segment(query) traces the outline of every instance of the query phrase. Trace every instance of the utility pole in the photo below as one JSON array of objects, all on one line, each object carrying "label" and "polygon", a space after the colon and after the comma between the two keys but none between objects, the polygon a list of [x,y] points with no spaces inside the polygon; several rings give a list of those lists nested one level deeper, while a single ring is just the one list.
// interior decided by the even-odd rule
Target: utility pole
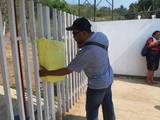
[{"label": "utility pole", "polygon": [[112,0],[112,21],[114,18],[114,13],[113,15],[114,5],[114,0]]},{"label": "utility pole", "polygon": [[[93,17],[95,18],[93,18],[95,22],[96,20],[96,12],[97,8],[100,4],[101,3],[104,1],[102,0],[99,0],[97,4],[97,0],[94,0],[94,4],[93,2],[94,5],[92,5],[94,8],[94,13]],[[104,0],[106,3],[106,4],[110,4],[108,5],[110,6],[112,11],[111,15],[112,21],[114,18],[114,11],[113,13],[114,7],[114,0],[111,1],[113,2],[109,2],[112,0]],[[85,0],[82,5],[84,5],[86,2],[91,5],[91,2],[89,0]],[[80,0],[78,0],[79,9],[78,7],[79,11],[78,9],[79,15],[80,17]],[[104,4],[103,3],[103,5],[104,5]]]},{"label": "utility pole", "polygon": [[94,23],[96,20],[96,0],[94,0]]}]

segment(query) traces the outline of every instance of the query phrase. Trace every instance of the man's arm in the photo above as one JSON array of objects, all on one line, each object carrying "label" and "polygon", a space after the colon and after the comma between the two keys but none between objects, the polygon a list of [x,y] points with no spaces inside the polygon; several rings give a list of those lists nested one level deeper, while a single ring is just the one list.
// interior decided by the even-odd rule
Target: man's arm
[{"label": "man's arm", "polygon": [[40,76],[45,76],[52,75],[57,76],[61,76],[72,73],[73,71],[69,69],[66,67],[67,68],[62,68],[55,70],[51,70],[49,71],[43,67],[42,68],[39,72]]}]

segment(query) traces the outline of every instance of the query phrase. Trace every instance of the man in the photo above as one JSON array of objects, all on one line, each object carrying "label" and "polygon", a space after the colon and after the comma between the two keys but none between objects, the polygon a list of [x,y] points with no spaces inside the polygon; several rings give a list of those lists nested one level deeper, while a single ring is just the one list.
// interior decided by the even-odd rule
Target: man
[{"label": "man", "polygon": [[102,105],[103,112],[103,116],[104,120],[115,120],[114,108],[113,106],[112,97],[112,93],[111,88],[113,80],[113,72],[109,62],[108,53],[108,49],[107,51],[108,45],[108,40],[106,36],[102,33],[98,32],[95,32],[95,33],[91,31],[91,25],[89,21],[83,17],[76,19],[73,23],[73,25],[65,29],[73,32],[73,36],[79,48],[81,48],[78,52],[76,56],[66,68],[62,68],[57,70],[48,71],[44,68],[45,69],[40,70],[40,76],[53,75],[58,75],[56,76],[65,75],[71,73],[74,71],[79,72],[83,69],[85,73],[88,78],[88,85],[86,99],[86,114],[87,120],[98,120],[98,110],[100,105]]}]

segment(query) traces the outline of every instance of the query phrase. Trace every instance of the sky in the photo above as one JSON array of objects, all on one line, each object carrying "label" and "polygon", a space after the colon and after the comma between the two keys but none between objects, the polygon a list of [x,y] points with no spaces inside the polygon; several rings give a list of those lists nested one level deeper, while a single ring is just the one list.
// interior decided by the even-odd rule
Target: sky
[{"label": "sky", "polygon": [[[125,8],[129,8],[129,5],[132,3],[134,3],[138,1],[139,0],[114,0],[114,8],[118,8],[121,6],[119,5],[123,5]],[[67,3],[72,4],[78,4],[78,0],[65,0]],[[102,1],[101,3],[99,6],[105,6],[103,5],[108,6],[110,5],[106,2],[106,0],[103,0]],[[88,0],[89,2],[93,4],[94,2],[94,0]],[[81,5],[82,4],[87,0],[79,0],[81,1]],[[113,1],[111,0],[107,0],[108,1],[111,3]],[[97,4],[99,1],[101,1],[101,0],[98,0],[97,0]]]}]

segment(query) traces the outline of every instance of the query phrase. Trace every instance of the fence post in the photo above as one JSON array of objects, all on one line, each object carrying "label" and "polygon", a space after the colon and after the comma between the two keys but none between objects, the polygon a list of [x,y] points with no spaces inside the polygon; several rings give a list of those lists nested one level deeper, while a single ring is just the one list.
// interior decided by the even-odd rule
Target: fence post
[{"label": "fence post", "polygon": [[52,12],[53,18],[53,38],[57,40],[58,40],[58,26],[57,22],[58,24],[57,15],[57,9],[53,9],[53,14]]},{"label": "fence post", "polygon": [[[56,84],[57,86],[57,93],[58,97],[57,95],[58,99],[58,105],[57,118],[58,120],[62,120],[62,100],[61,87],[61,82],[57,82]],[[58,30],[58,34],[57,38],[58,36],[58,40],[61,40],[61,24],[60,19],[61,21],[60,11],[57,11],[57,20]]]},{"label": "fence post", "polygon": [[[65,90],[66,82],[66,76],[64,81],[62,81],[61,89],[62,93],[62,113],[63,117],[66,111],[66,93],[65,95],[66,89]],[[61,27],[62,31],[61,30],[62,39],[64,42],[65,43],[66,34],[64,33],[66,33],[65,29],[66,25],[65,16],[66,18],[65,14],[66,16],[65,12],[61,11],[61,17],[62,15],[61,20],[61,25],[62,23]]]},{"label": "fence post", "polygon": [[34,71],[35,88],[36,90],[36,97],[37,109],[38,117],[37,115],[38,120],[42,120],[43,119],[42,116],[42,110],[41,101],[42,97],[41,99],[40,85],[39,72],[38,73],[39,68],[37,52],[37,48],[35,42],[36,36],[37,38],[36,33],[36,28],[35,15],[34,8],[34,4],[33,0],[29,1],[29,7],[30,5],[29,14],[30,25],[31,39],[33,53],[33,57]]},{"label": "fence post", "polygon": [[38,27],[39,25],[38,33],[38,37],[44,37],[44,33],[43,22],[43,15],[42,8],[42,4],[38,3],[37,6],[37,11],[38,17],[37,15],[38,20],[37,18],[38,22]]},{"label": "fence post", "polygon": [[[38,26],[40,27],[38,28],[39,30],[39,37],[44,37],[44,27],[43,22],[44,24],[43,20],[44,22],[43,17],[42,4],[37,4],[37,8],[38,12],[37,10],[38,14],[38,18],[39,22],[38,21],[39,25]],[[49,119],[49,115],[48,104],[48,94],[47,85],[47,81],[43,81],[43,86],[44,92],[43,90],[44,96],[44,110],[45,116],[43,117],[47,120]]]},{"label": "fence post", "polygon": [[[70,75],[67,75],[66,78],[66,87],[65,85],[66,93],[66,111],[68,112],[69,111],[70,99],[70,88],[69,83]],[[68,45],[69,37],[69,32],[65,30],[65,37],[66,51],[66,63],[68,66],[69,62],[69,43]],[[66,27],[67,27],[69,23],[68,20],[68,13],[65,13],[65,15]]]},{"label": "fence post", "polygon": [[29,117],[31,120],[35,120],[35,118],[33,104],[32,90],[31,83],[31,75],[30,71],[29,58],[29,45],[27,33],[26,24],[26,20],[25,16],[26,18],[25,11],[25,4],[24,0],[20,0],[20,5],[19,9],[20,13],[20,21],[21,37],[23,45],[24,57],[25,72],[27,92],[27,96],[29,108]]},{"label": "fence post", "polygon": [[[47,86],[48,90],[48,98],[49,110],[49,114],[52,120],[55,120],[55,111],[54,107],[55,109],[54,96],[54,84],[53,83],[49,83],[49,81]],[[49,7],[44,7],[43,11],[44,15],[43,13],[44,17],[43,16],[44,20],[43,23],[44,21],[44,31],[45,37],[49,38],[50,40],[51,38],[51,30],[50,25],[51,27],[50,22],[50,11]]]},{"label": "fence post", "polygon": [[1,55],[0,59],[0,63],[2,71],[3,83],[4,87],[3,85],[4,90],[5,100],[7,108],[9,119],[10,120],[14,120],[13,108],[12,104],[12,100],[10,96],[11,96],[10,92],[9,77],[8,73],[7,60],[5,56],[5,52],[6,54],[4,46],[5,45],[3,39],[3,34],[1,33],[3,33],[2,29],[3,31],[3,26],[2,21],[3,23],[2,19],[1,8],[0,10],[0,57]]},{"label": "fence post", "polygon": [[20,76],[19,61],[18,55],[17,42],[16,32],[15,23],[14,11],[13,0],[7,0],[8,9],[9,19],[9,24],[11,35],[11,36],[12,52],[14,65],[14,69],[16,81],[16,89],[18,90],[16,90],[18,98],[18,105],[19,115],[21,120],[25,120],[24,108],[23,104],[24,105],[23,97],[22,96],[22,89],[21,85],[22,85]]},{"label": "fence post", "polygon": [[[73,101],[72,97],[73,93],[72,92],[72,77],[73,79],[72,74],[70,74],[69,77],[69,94],[70,92],[69,97],[70,101],[69,102],[69,108],[73,107],[72,106]],[[68,59],[69,58],[68,62],[70,63],[72,59],[72,58],[71,54],[72,56],[71,51],[72,51],[71,44],[71,32],[68,32],[68,41],[67,39],[68,45],[68,49],[69,47],[68,52],[68,57],[69,55]],[[70,22],[71,18],[70,20],[70,15],[68,12],[67,16],[68,14],[68,26],[72,25],[71,24],[71,20]]]}]

